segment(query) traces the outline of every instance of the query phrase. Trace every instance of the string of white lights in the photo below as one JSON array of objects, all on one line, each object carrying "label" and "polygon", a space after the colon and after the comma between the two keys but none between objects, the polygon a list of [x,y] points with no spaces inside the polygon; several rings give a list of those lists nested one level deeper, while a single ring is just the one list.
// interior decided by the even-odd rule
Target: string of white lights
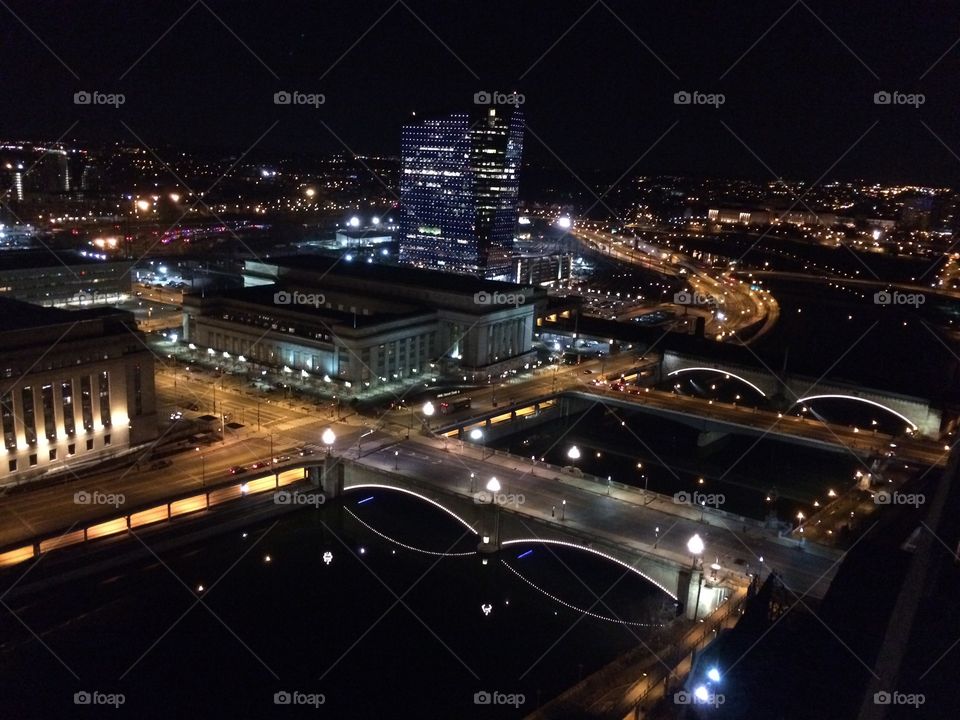
[{"label": "string of white lights", "polygon": [[406,549],[413,551],[436,556],[455,557],[462,557],[476,554],[476,551],[453,553],[438,552],[426,550],[405,544],[388,536],[374,528],[360,518],[348,508],[344,508],[351,516],[371,531],[388,541]]},{"label": "string of white lights", "polygon": [[650,627],[655,628],[664,627],[666,624],[641,623],[639,622],[627,621],[606,617],[577,607],[559,598],[533,583],[508,564],[507,562],[501,559],[502,564],[524,582],[544,595],[558,603],[570,609],[585,615],[601,620],[613,623],[637,627]]}]

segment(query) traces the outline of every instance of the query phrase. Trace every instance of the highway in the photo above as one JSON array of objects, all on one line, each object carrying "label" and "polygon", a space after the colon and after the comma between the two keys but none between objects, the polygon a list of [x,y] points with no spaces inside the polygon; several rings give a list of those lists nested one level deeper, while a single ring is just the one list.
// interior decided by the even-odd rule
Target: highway
[{"label": "highway", "polygon": [[706,268],[687,256],[637,240],[634,247],[629,238],[592,230],[578,228],[570,231],[572,235],[582,242],[606,255],[666,276],[683,279],[689,287],[689,301],[678,306],[693,309],[707,309],[705,334],[718,340],[731,340],[745,328],[762,321],[762,325],[745,342],[753,342],[773,328],[779,316],[779,307],[775,299],[766,291],[751,289],[749,285],[727,274]]}]

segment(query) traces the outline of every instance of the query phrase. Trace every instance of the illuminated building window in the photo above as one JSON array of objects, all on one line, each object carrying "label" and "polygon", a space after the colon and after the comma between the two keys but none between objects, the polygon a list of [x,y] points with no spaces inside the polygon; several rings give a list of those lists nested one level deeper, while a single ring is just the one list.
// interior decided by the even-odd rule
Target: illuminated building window
[{"label": "illuminated building window", "polygon": [[33,390],[31,386],[25,386],[21,392],[21,396],[23,411],[24,430],[27,443],[31,445],[36,444],[37,438],[35,419],[34,400]]},{"label": "illuminated building window", "polygon": [[2,416],[2,423],[5,445],[8,450],[15,450],[17,443],[15,424],[15,417],[13,407],[13,399],[12,394],[8,392],[3,395],[0,399],[0,416]]},{"label": "illuminated building window", "polygon": [[99,394],[101,421],[104,427],[109,427],[111,423],[110,394],[109,387],[109,376],[108,371],[102,371],[99,375]]}]

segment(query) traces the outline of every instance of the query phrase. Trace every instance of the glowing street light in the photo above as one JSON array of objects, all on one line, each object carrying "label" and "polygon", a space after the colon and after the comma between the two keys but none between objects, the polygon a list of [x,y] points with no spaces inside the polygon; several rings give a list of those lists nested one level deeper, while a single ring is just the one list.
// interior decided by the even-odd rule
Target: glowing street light
[{"label": "glowing street light", "polygon": [[496,477],[491,477],[491,478],[486,485],[486,490],[492,494],[500,493],[501,489],[501,484]]},{"label": "glowing street light", "polygon": [[356,216],[352,216],[349,221],[350,228],[351,227],[355,227],[353,228],[359,227],[360,223],[360,218]]},{"label": "glowing street light", "polygon": [[572,225],[571,219],[567,216],[563,216],[557,219],[557,225],[561,228],[565,229],[569,229]]},{"label": "glowing street light", "polygon": [[[687,542],[687,548],[693,557],[693,566],[695,569],[697,557],[704,552],[705,546],[703,541],[699,534],[694,534]],[[696,623],[699,607],[700,597],[703,581],[702,569],[698,579],[698,588],[693,620]]]},{"label": "glowing street light", "polygon": [[687,549],[695,558],[704,552],[705,546],[703,541],[699,534],[694,534],[687,542]]},{"label": "glowing street light", "polygon": [[425,416],[430,417],[435,413],[435,407],[431,401],[426,401],[422,407],[422,411]]},{"label": "glowing street light", "polygon": [[572,460],[577,460],[581,457],[581,453],[578,447],[575,445],[570,447],[567,453],[568,458]]},{"label": "glowing street light", "polygon": [[331,428],[326,428],[321,435],[321,439],[327,449],[327,454],[329,455],[336,440],[336,435]]},{"label": "glowing street light", "polygon": [[478,441],[482,440],[483,436],[482,430],[478,428],[475,428],[470,431],[469,435],[470,439],[474,441]]}]

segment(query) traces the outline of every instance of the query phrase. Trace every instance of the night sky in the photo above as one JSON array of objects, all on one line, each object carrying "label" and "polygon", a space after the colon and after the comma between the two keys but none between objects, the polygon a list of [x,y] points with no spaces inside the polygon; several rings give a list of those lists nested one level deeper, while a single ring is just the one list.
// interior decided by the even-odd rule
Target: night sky
[{"label": "night sky", "polygon": [[[960,6],[946,2],[681,2],[677,3],[496,1],[470,2],[182,2],[3,0],[0,4],[0,75],[4,97],[0,136],[25,139],[118,140],[223,152],[331,153],[398,154],[400,126],[412,112],[435,113],[468,108],[478,90],[520,91],[525,97],[527,159],[579,172],[601,169],[617,175],[633,166],[634,173],[726,176],[751,178],[870,179],[960,186],[960,132],[957,109],[960,95],[960,43]],[[77,90],[123,93],[127,100],[120,109],[74,105]],[[273,93],[282,89],[326,95],[321,108],[273,105]],[[921,107],[875,105],[873,93],[883,90],[925,94]],[[674,93],[682,90],[724,94],[722,107],[674,105]]]}]

